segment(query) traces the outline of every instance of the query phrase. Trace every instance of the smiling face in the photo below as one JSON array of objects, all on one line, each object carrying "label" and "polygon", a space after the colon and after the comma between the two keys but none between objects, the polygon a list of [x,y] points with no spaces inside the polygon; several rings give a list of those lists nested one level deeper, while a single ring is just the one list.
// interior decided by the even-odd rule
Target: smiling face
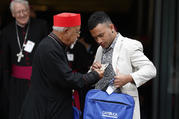
[{"label": "smiling face", "polygon": [[114,26],[113,24],[103,23],[101,24],[99,24],[91,30],[90,31],[90,32],[92,36],[96,41],[96,42],[104,48],[108,48],[111,44],[113,41],[115,37],[115,35],[113,31],[116,31],[114,30]]},{"label": "smiling face", "polygon": [[26,5],[26,4],[15,2],[13,7],[12,10],[12,15],[16,20],[19,25],[24,26],[28,23],[30,17],[30,13],[29,6]]}]

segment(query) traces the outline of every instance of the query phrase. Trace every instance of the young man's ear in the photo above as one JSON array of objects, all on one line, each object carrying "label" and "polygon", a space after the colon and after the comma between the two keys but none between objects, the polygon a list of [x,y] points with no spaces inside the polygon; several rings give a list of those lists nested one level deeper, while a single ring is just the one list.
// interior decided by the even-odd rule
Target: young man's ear
[{"label": "young man's ear", "polygon": [[114,24],[110,24],[110,27],[112,30],[115,29],[114,26]]},{"label": "young man's ear", "polygon": [[114,24],[110,24],[109,26],[112,32],[113,34],[115,30]]}]

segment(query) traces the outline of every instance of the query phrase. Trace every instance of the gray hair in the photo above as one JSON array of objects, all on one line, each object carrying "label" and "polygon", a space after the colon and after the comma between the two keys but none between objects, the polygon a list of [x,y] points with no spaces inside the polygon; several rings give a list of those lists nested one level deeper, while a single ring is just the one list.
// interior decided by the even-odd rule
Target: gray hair
[{"label": "gray hair", "polygon": [[25,4],[29,9],[29,2],[26,0],[12,0],[10,4],[10,9],[12,13],[14,8],[14,3],[20,3]]},{"label": "gray hair", "polygon": [[59,27],[53,26],[53,30],[55,30],[59,32],[62,32],[68,29],[68,27]]}]

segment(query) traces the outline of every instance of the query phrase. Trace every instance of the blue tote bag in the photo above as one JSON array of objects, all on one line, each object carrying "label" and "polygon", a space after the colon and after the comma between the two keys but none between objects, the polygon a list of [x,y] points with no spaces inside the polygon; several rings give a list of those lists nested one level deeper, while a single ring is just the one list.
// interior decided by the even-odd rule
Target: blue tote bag
[{"label": "blue tote bag", "polygon": [[126,94],[118,93],[113,93],[110,95],[109,95],[104,91],[103,91],[96,89],[92,89],[87,93],[85,101],[85,106],[84,110],[83,119],[132,119],[133,117],[134,105],[135,103],[133,97]]}]

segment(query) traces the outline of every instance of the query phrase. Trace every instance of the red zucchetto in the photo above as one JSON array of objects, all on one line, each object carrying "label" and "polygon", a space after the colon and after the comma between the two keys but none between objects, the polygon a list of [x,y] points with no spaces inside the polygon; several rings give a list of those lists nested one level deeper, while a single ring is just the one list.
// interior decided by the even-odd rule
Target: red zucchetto
[{"label": "red zucchetto", "polygon": [[52,26],[57,27],[72,27],[81,25],[81,18],[80,14],[74,13],[61,13],[53,16],[54,20],[53,18],[54,25]]}]

